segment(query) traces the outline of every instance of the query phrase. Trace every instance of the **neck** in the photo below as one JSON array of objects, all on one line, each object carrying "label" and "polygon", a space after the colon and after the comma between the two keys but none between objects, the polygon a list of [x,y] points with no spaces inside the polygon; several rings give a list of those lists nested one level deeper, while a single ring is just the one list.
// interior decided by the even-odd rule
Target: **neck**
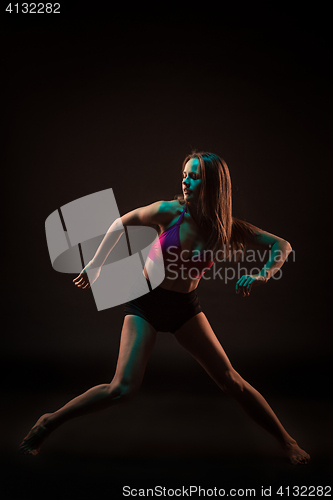
[{"label": "neck", "polygon": [[189,214],[196,225],[201,235],[208,241],[209,239],[210,230],[207,226],[203,227],[200,223],[200,218],[199,213],[198,206],[196,203],[190,202],[186,202],[186,212],[189,213]]},{"label": "neck", "polygon": [[189,202],[186,202],[186,212],[188,212],[196,224],[199,226],[199,217],[198,208],[197,204]]}]

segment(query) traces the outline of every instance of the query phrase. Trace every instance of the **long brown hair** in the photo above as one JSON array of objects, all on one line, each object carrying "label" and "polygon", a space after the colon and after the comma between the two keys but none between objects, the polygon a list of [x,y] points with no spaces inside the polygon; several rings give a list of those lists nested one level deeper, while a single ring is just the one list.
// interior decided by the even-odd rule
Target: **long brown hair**
[{"label": "long brown hair", "polygon": [[[198,205],[199,225],[202,229],[203,233],[208,237],[207,242],[207,247],[212,250],[214,255],[219,250],[223,250],[226,259],[236,252],[237,257],[240,251],[244,251],[246,246],[256,235],[256,227],[249,223],[238,219],[232,216],[232,193],[231,180],[228,166],[224,160],[213,153],[205,152],[198,152],[194,151],[185,158],[182,167],[182,173],[188,161],[195,158],[199,160],[202,181],[198,199]],[[182,200],[181,196],[177,196],[180,202]]]}]

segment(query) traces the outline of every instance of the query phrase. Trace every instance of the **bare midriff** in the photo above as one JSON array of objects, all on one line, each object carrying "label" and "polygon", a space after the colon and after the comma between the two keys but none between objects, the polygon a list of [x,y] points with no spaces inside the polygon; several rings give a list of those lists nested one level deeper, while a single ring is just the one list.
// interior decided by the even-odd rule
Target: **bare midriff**
[{"label": "bare midriff", "polygon": [[[188,274],[185,269],[177,273],[179,275],[175,278],[174,273],[170,272],[165,268],[165,277],[163,281],[159,285],[160,287],[170,291],[174,291],[182,293],[188,293],[196,289],[200,281],[200,279],[191,278]],[[147,259],[143,272],[144,276],[149,279],[149,271],[152,265],[154,267],[154,262]]]}]

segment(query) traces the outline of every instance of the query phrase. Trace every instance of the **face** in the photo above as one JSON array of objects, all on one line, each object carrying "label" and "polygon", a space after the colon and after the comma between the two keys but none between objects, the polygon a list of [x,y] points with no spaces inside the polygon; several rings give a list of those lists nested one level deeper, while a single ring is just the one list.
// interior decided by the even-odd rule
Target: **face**
[{"label": "face", "polygon": [[202,180],[201,177],[199,160],[197,158],[193,158],[188,161],[185,166],[183,173],[182,187],[185,201],[197,201],[199,194]]}]

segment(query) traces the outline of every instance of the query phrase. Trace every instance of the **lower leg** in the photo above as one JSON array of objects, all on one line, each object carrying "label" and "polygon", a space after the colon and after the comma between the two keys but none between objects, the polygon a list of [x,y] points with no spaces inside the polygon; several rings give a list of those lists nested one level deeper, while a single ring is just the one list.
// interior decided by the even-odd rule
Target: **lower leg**
[{"label": "lower leg", "polygon": [[104,409],[126,398],[138,389],[141,383],[146,365],[156,337],[156,332],[152,326],[142,318],[134,316],[125,316],[115,376],[110,384],[102,384],[94,387],[72,400],[55,412],[42,415],[24,439],[20,446],[21,452],[34,455],[38,453],[41,445],[48,435],[63,423],[73,418]]},{"label": "lower leg", "polygon": [[274,436],[281,444],[294,442],[295,440],[290,436],[281,423],[272,409],[262,395],[245,380],[241,379],[241,385],[234,389],[236,390],[227,391],[242,407],[251,418],[262,427]]},{"label": "lower leg", "polygon": [[104,409],[116,403],[125,395],[125,391],[118,385],[112,384],[104,384],[96,386],[70,401],[60,409],[53,413],[47,413],[41,416],[20,445],[21,452],[34,455],[38,453],[42,443],[55,429],[65,422],[73,418],[90,413]]},{"label": "lower leg", "polygon": [[122,391],[120,385],[110,384],[103,384],[93,387],[84,393],[70,401],[54,413],[47,414],[44,425],[52,431],[70,419],[90,413],[99,411],[105,409],[114,404],[116,404],[125,393]]},{"label": "lower leg", "polygon": [[289,435],[280,422],[273,411],[263,397],[249,384],[243,380],[233,368],[225,352],[210,325],[205,315],[201,312],[185,323],[175,334],[177,340],[203,367],[220,388],[234,397],[248,414],[260,425],[273,435],[281,444],[292,463],[306,463],[310,458],[308,454],[299,448],[295,440]]},{"label": "lower leg", "polygon": [[305,451],[300,449],[297,443],[284,428],[274,412],[262,395],[247,382],[241,378],[235,371],[229,380],[225,389],[242,407],[252,419],[276,438],[282,446],[285,452],[289,457],[293,464],[302,463],[307,463],[310,457]]}]

